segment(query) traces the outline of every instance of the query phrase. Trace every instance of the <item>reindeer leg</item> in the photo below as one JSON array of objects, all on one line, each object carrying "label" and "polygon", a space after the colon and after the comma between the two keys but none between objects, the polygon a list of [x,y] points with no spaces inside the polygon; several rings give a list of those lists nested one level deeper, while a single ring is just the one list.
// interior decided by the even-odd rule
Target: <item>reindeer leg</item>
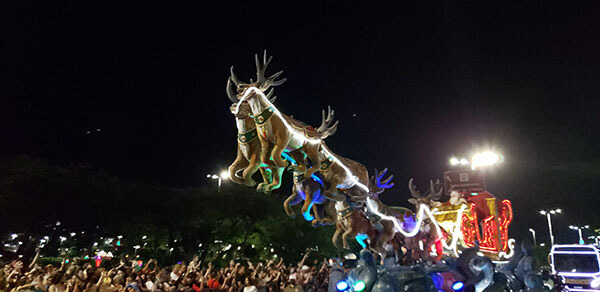
[{"label": "reindeer leg", "polygon": [[345,197],[344,195],[339,193],[337,189],[337,185],[341,183],[340,178],[339,180],[338,176],[334,176],[330,181],[328,181],[329,185],[327,189],[324,192],[325,197],[330,200],[335,201],[345,201]]},{"label": "reindeer leg", "polygon": [[267,139],[259,135],[259,139],[261,147],[260,154],[260,158],[262,163],[270,167],[274,167],[276,166],[269,155],[271,154],[271,150],[273,146],[271,142]]},{"label": "reindeer leg", "polygon": [[271,157],[273,160],[276,166],[279,167],[285,168],[288,166],[288,162],[285,160],[281,158],[283,152],[287,146],[288,143],[290,139],[288,137],[287,141],[279,141],[277,142],[282,142],[275,145],[271,153]]},{"label": "reindeer leg", "polygon": [[307,179],[311,177],[311,175],[320,170],[321,164],[321,162],[319,158],[319,150],[320,146],[321,145],[308,143],[308,144],[304,146],[305,152],[312,163],[312,166],[304,171],[304,177]]},{"label": "reindeer leg", "polygon": [[247,159],[245,158],[239,145],[238,143],[237,152],[237,156],[233,163],[229,166],[228,170],[230,179],[235,183],[238,184],[243,184],[244,180],[236,175],[238,171],[247,167],[249,163]]},{"label": "reindeer leg", "polygon": [[337,249],[340,249],[339,243],[339,239],[340,235],[341,234],[343,230],[341,226],[341,222],[340,224],[337,224],[336,229],[332,237],[332,241],[334,245]]},{"label": "reindeer leg", "polygon": [[271,183],[265,187],[264,193],[266,194],[270,194],[274,189],[278,189],[281,185],[281,180],[283,172],[285,169],[281,167],[276,167],[274,172],[273,173],[273,179],[272,183]]},{"label": "reindeer leg", "polygon": [[296,189],[296,185],[294,185],[292,190],[292,194],[285,200],[283,205],[286,213],[289,217],[295,217],[295,213],[291,207],[291,206],[296,205],[301,202],[301,198],[297,193]]},{"label": "reindeer leg", "polygon": [[258,155],[255,153],[253,153],[250,159],[249,165],[246,168],[243,172],[242,176],[244,180],[244,184],[247,186],[256,186],[257,183],[252,177],[260,167],[260,163],[258,160]]},{"label": "reindeer leg", "polygon": [[264,192],[265,187],[272,182],[273,176],[272,178],[273,174],[272,172],[269,168],[265,167],[260,167],[260,171],[263,178],[263,182],[259,183],[258,187],[257,188],[257,192]]},{"label": "reindeer leg", "polygon": [[319,210],[317,204],[313,204],[312,209],[313,214],[314,218],[312,222],[311,223],[313,227],[318,225],[319,223],[323,221],[319,213]]},{"label": "reindeer leg", "polygon": [[354,233],[352,229],[350,228],[346,230],[345,231],[342,235],[343,248],[346,249],[350,249],[350,247],[348,242],[349,236],[350,238],[353,234]]},{"label": "reindeer leg", "polygon": [[323,206],[323,211],[324,217],[320,218],[320,223],[324,225],[331,225],[335,223],[336,217],[337,216],[335,208],[335,203],[331,201],[326,201]]},{"label": "reindeer leg", "polygon": [[[305,195],[305,198],[303,206],[301,210],[303,215],[304,215],[314,203],[313,201],[314,197],[311,188],[306,185],[301,184],[303,187],[303,191]],[[306,215],[305,214],[305,219],[306,219]]]}]

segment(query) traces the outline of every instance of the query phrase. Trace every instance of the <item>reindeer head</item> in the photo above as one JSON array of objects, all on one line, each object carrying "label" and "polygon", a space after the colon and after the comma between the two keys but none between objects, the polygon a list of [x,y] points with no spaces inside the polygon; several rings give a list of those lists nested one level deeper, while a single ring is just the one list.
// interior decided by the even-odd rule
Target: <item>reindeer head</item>
[{"label": "reindeer head", "polygon": [[376,168],[375,171],[374,176],[371,177],[369,186],[370,196],[373,197],[378,198],[379,195],[387,189],[393,187],[394,185],[395,184],[390,181],[393,179],[393,175],[391,175],[385,179],[383,179],[388,169],[386,167],[380,174]]},{"label": "reindeer head", "polygon": [[430,205],[431,201],[436,201],[440,199],[443,191],[443,187],[441,185],[440,180],[436,180],[435,184],[431,179],[430,181],[430,189],[425,195],[421,195],[421,193],[417,189],[411,177],[408,184],[409,191],[411,192],[412,196],[408,201],[414,205],[418,208],[421,204]]},{"label": "reindeer head", "polygon": [[[229,97],[232,102],[237,103],[246,92],[246,90],[252,87],[255,87],[264,92],[270,88],[283,84],[288,79],[284,78],[279,80],[274,80],[277,78],[284,72],[280,71],[268,77],[265,76],[266,70],[273,57],[267,57],[266,49],[264,52],[262,65],[257,54],[255,54],[255,58],[257,81],[250,79],[250,83],[241,82],[240,80],[234,72],[233,65],[230,69],[230,76],[227,81],[227,85],[226,90]],[[247,100],[251,99],[257,96],[255,93],[252,93],[244,99]],[[232,85],[235,85],[235,94],[232,86]]]},{"label": "reindeer head", "polygon": [[[235,97],[230,96],[228,90],[228,95],[233,104],[229,107],[231,112],[236,118],[240,119],[249,118],[252,113],[250,106],[247,100],[240,101]],[[273,88],[264,96],[273,104],[278,96],[273,96],[274,92]],[[228,81],[227,87],[230,88],[230,81]],[[239,102],[239,107],[237,106]]]}]

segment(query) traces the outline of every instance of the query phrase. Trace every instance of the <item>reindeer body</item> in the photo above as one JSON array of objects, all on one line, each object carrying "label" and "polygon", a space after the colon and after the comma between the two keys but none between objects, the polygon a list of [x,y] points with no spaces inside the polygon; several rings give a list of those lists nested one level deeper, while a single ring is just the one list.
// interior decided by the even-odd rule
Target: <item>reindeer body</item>
[{"label": "reindeer body", "polygon": [[[443,254],[442,234],[438,234],[435,223],[428,219],[424,219],[419,231],[414,237],[404,239],[408,247],[411,251],[413,261],[419,259],[426,261],[439,261]],[[413,197],[408,200],[411,204],[415,205],[417,213],[420,213],[420,209],[423,205],[430,206],[441,198],[444,189],[438,179],[436,182],[430,181],[430,189],[423,196],[417,189],[411,177],[408,186]],[[436,258],[431,257],[430,253],[431,247],[435,244],[437,254]],[[423,246],[421,250],[421,242]]]},{"label": "reindeer body", "polygon": [[325,194],[329,199],[337,201],[345,201],[345,195],[350,196],[353,201],[365,202],[367,192],[356,185],[356,180],[365,186],[369,186],[369,176],[365,166],[355,161],[337,155],[330,150],[323,141],[317,157],[321,162],[320,172],[328,184]]}]

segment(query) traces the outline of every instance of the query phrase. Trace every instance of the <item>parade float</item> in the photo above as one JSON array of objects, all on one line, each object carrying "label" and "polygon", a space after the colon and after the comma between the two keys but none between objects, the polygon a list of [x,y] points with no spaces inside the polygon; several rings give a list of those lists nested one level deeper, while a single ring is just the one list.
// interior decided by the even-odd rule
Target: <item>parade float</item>
[{"label": "parade float", "polygon": [[[430,181],[429,190],[422,195],[411,178],[408,188],[412,196],[408,201],[415,209],[386,205],[378,198],[384,191],[393,187],[392,176],[387,174],[387,169],[370,175],[363,164],[334,152],[325,142],[326,137],[335,134],[339,122],[334,122],[334,111],[330,108],[322,113],[322,124],[318,127],[313,127],[279,111],[275,104],[274,87],[282,85],[287,79],[279,79],[283,70],[267,77],[266,70],[272,59],[265,52],[261,59],[255,54],[256,77],[247,82],[240,81],[231,66],[225,92],[232,103],[230,109],[236,120],[238,146],[236,159],[229,168],[229,175],[234,182],[256,188],[257,192],[268,194],[281,186],[282,177],[286,169],[293,173],[293,192],[284,203],[284,211],[291,216],[296,215],[292,206],[301,204],[300,214],[315,226],[324,225],[336,225],[332,240],[339,249],[349,249],[351,241],[356,240],[363,248],[360,265],[334,282],[347,283],[335,288],[340,291],[400,291],[391,284],[411,273],[417,278],[427,274],[427,280],[419,285],[430,286],[431,273],[449,272],[450,268],[439,268],[437,272],[414,271],[414,265],[433,265],[462,258],[470,258],[464,265],[468,275],[452,276],[463,281],[450,281],[453,291],[460,285],[454,286],[454,282],[467,282],[476,274],[488,273],[486,285],[479,283],[478,292],[493,287],[493,263],[506,262],[514,254],[514,240],[509,238],[509,228],[513,215],[510,201],[497,198],[486,190],[484,173],[474,168],[448,171],[444,173],[444,185],[438,180]],[[258,184],[251,176],[259,170],[263,181]],[[387,276],[373,271],[378,267],[389,272]],[[363,269],[367,276],[360,276]]]}]

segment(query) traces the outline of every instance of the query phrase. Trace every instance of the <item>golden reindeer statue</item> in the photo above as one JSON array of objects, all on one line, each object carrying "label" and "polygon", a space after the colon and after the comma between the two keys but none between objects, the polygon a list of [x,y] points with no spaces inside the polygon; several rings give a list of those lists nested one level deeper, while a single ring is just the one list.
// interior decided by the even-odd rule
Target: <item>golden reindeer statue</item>
[{"label": "golden reindeer statue", "polygon": [[[254,121],[251,116],[251,110],[248,102],[243,102],[238,106],[237,96],[230,91],[231,81],[227,81],[227,93],[229,98],[233,103],[230,108],[236,120],[238,146],[237,147],[237,156],[235,160],[228,168],[229,176],[234,183],[241,184],[248,186],[256,186],[257,182],[252,177],[256,171],[260,169],[263,180],[257,187],[257,191],[263,192],[266,186],[274,182],[277,184],[272,189],[278,188],[281,183],[281,173],[277,173],[274,177],[271,170],[265,167],[261,167],[261,162],[260,158],[261,152],[261,146]],[[275,89],[271,89],[266,96],[271,103],[275,101],[276,97],[271,98]],[[237,174],[242,171],[241,177]]]},{"label": "golden reindeer statue", "polygon": [[[261,145],[261,161],[268,166],[280,170],[288,166],[288,162],[283,159],[281,154],[285,151],[289,152],[300,150],[305,153],[312,163],[310,169],[304,165],[299,167],[305,167],[304,177],[308,178],[321,168],[321,162],[318,158],[322,140],[336,132],[338,122],[331,125],[332,113],[325,117],[320,127],[316,129],[279,112],[268,99],[264,93],[269,88],[283,84],[287,79],[276,80],[284,71],[280,71],[268,77],[265,76],[266,69],[273,57],[268,58],[265,50],[262,65],[257,54],[255,60],[257,72],[257,82],[243,83],[238,79],[231,66],[231,74],[230,79],[237,87],[238,108],[232,112],[236,114],[243,102],[248,102],[258,131],[258,135]],[[275,185],[274,182],[265,187],[264,192],[269,194]],[[227,86],[228,92],[232,92],[231,86]]]}]

